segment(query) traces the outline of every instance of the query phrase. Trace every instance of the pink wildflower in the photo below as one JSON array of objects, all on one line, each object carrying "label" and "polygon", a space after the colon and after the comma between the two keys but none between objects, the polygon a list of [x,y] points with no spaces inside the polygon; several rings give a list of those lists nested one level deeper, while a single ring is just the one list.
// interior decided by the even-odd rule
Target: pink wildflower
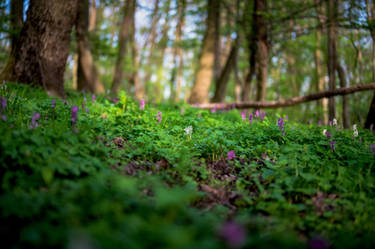
[{"label": "pink wildflower", "polygon": [[158,111],[157,118],[159,123],[161,123],[162,119],[162,112]]},{"label": "pink wildflower", "polygon": [[227,159],[230,160],[234,159],[236,156],[235,157],[235,153],[232,149],[232,151],[229,151],[227,154]]},{"label": "pink wildflower", "polygon": [[141,101],[140,99],[139,108],[140,110],[144,110],[145,106],[145,101],[143,98]]}]

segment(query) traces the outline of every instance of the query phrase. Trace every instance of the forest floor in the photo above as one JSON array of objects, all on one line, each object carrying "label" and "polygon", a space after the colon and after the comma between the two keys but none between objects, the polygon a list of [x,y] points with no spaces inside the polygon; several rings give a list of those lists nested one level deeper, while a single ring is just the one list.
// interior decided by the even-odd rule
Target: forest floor
[{"label": "forest floor", "polygon": [[0,175],[1,179],[0,200],[0,238],[12,248],[255,248],[375,248],[375,133],[358,128],[358,133],[335,126],[307,125],[289,121],[287,117],[264,112],[242,113],[236,110],[200,110],[181,105],[153,105],[134,102],[121,92],[119,99],[68,92],[66,102],[52,99],[41,90],[15,84],[0,88]]}]

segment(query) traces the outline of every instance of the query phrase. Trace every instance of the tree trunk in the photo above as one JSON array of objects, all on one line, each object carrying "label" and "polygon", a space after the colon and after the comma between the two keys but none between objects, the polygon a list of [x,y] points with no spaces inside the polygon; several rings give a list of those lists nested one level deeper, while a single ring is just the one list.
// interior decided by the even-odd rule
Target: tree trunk
[{"label": "tree trunk", "polygon": [[96,26],[97,13],[96,0],[91,0],[89,19],[89,22],[88,31],[91,32],[95,30]]},{"label": "tree trunk", "polygon": [[123,80],[123,62],[125,58],[126,48],[127,42],[131,33],[132,23],[132,19],[134,18],[134,14],[136,5],[136,0],[128,0],[123,8],[123,17],[121,26],[118,38],[118,50],[119,48],[115,69],[111,90],[112,95],[116,95],[118,91]]},{"label": "tree trunk", "polygon": [[23,21],[23,0],[11,0],[10,17],[10,28],[12,31],[10,42],[10,53],[9,57],[2,74],[1,73],[0,78],[2,77],[3,73],[6,74],[6,72],[11,71],[14,66],[15,62],[16,50],[16,45],[19,38],[21,27],[22,29]]},{"label": "tree trunk", "polygon": [[219,5],[219,1],[215,0],[208,0],[208,7],[207,5],[208,12],[208,16],[206,21],[207,25],[203,41],[201,54],[199,60],[199,65],[194,84],[191,94],[189,98],[189,103],[208,103],[208,96],[213,75],[214,66],[215,50],[215,18]]},{"label": "tree trunk", "polygon": [[132,54],[133,70],[131,78],[131,84],[133,85],[134,89],[134,94],[136,98],[136,99],[140,100],[144,98],[143,93],[140,88],[139,83],[139,64],[140,62],[138,45],[136,39],[136,28],[135,23],[136,5],[133,14],[132,22],[131,24],[132,26],[131,30],[132,34],[131,36],[132,50]]},{"label": "tree trunk", "polygon": [[[316,32],[316,46],[314,54],[315,63],[316,71],[316,89],[319,93],[320,92],[324,91],[326,88],[326,78],[322,68],[323,58],[323,54],[321,48],[321,40],[323,25],[324,19],[323,21],[322,14],[322,8],[320,0],[315,0],[315,2],[317,6],[316,8],[318,25]],[[324,98],[324,99],[317,101],[317,106],[318,104],[319,109],[322,113],[321,117],[322,117],[323,124],[328,124],[328,118],[327,114],[328,108],[328,100]]]},{"label": "tree trunk", "polygon": [[183,67],[182,50],[181,44],[182,38],[182,29],[184,25],[186,0],[181,1],[177,0],[177,15],[178,19],[176,27],[174,44],[173,57],[174,67],[172,71],[171,78],[171,99],[176,103],[179,99],[181,90],[182,72]]},{"label": "tree trunk", "polygon": [[266,0],[256,0],[254,4],[255,20],[254,20],[257,32],[256,37],[256,47],[257,45],[256,54],[256,63],[257,65],[256,70],[257,90],[256,101],[264,101],[266,97],[266,87],[268,75],[268,56],[267,33],[267,25],[264,17],[264,13],[266,10]]},{"label": "tree trunk", "polygon": [[[336,82],[335,69],[337,58],[336,54],[337,48],[336,42],[337,42],[336,16],[337,0],[327,0],[327,16],[328,20],[327,35],[327,39],[328,55],[327,64],[329,80],[329,90],[333,91],[336,87]],[[329,111],[329,120],[332,120],[336,117],[335,112],[335,101],[332,97],[328,99]]]},{"label": "tree trunk", "polygon": [[88,36],[89,24],[89,0],[78,0],[78,9],[76,23],[76,35],[78,54],[77,84],[77,90],[87,92],[104,93],[105,89],[98,76],[98,74],[90,48],[90,44]]},{"label": "tree trunk", "polygon": [[77,0],[54,1],[48,0],[30,0],[27,15],[27,19],[23,26],[17,43],[15,47],[14,64],[2,72],[0,79],[28,84],[33,84],[42,86],[50,95],[64,97],[64,73],[67,59],[69,52],[69,46],[73,24],[76,19],[77,7]]},{"label": "tree trunk", "polygon": [[158,43],[158,50],[160,51],[160,55],[157,61],[158,61],[157,66],[157,77],[155,85],[153,94],[154,96],[153,100],[156,102],[160,102],[162,99],[162,86],[164,67],[164,59],[165,51],[167,47],[168,39],[169,41],[168,33],[170,26],[170,14],[169,16],[171,0],[168,0],[164,3],[166,4],[165,8],[166,8],[165,12],[166,18],[165,16],[165,21],[162,28],[162,35],[160,40]]},{"label": "tree trunk", "polygon": [[[370,105],[365,124],[365,128],[369,129],[371,128],[375,128],[375,91]],[[369,23],[373,22],[375,18],[375,1],[373,0],[370,4],[369,1],[371,0],[366,0],[367,14],[367,18]],[[375,30],[372,24],[372,28],[370,31],[372,39],[372,75],[374,81],[375,79]]]},{"label": "tree trunk", "polygon": [[246,30],[246,35],[249,57],[249,70],[245,77],[245,79],[242,94],[242,101],[250,101],[251,93],[251,85],[255,72],[256,61],[255,60],[256,51],[257,49],[255,40],[257,31],[256,32],[255,18],[254,7],[253,5],[253,10],[251,10],[250,0],[247,0],[245,7],[245,16],[244,21],[245,19],[246,23],[250,23],[250,22],[246,17],[252,15],[251,26],[249,26]]},{"label": "tree trunk", "polygon": [[221,0],[217,0],[218,2],[215,17],[214,15],[215,21],[214,19],[215,31],[214,35],[215,43],[215,47],[214,54],[215,52],[214,65],[214,73],[213,77],[215,81],[215,82],[219,79],[221,70],[221,48],[222,50],[221,41],[220,29],[221,23],[221,10],[220,12],[221,6]]},{"label": "tree trunk", "polygon": [[[149,43],[149,47],[146,65],[145,71],[145,75],[143,81],[143,90],[146,96],[147,92],[147,85],[149,82],[151,78],[152,67],[150,66],[152,65],[153,53],[157,37],[156,28],[160,18],[159,11],[159,0],[155,0],[153,12],[151,16],[151,26],[149,36],[145,45],[145,48],[148,44],[146,43]],[[141,58],[141,62],[143,61]]]},{"label": "tree trunk", "polygon": [[216,83],[215,93],[212,102],[223,102],[225,98],[226,94],[227,86],[231,72],[235,65],[235,61],[237,57],[238,45],[238,37],[235,42],[232,46],[231,50],[224,67],[221,71],[218,81]]}]

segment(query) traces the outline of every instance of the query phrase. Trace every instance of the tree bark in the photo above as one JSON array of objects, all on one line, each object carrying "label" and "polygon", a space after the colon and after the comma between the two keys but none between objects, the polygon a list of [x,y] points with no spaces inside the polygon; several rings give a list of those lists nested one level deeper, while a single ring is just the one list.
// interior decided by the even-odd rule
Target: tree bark
[{"label": "tree bark", "polygon": [[[375,91],[370,105],[368,114],[367,115],[365,124],[365,128],[369,129],[372,128],[370,127],[375,128]],[[372,0],[372,2],[368,2],[371,0],[366,0],[367,14],[367,18],[369,23],[373,21],[375,18],[375,0]],[[375,29],[371,25],[372,29],[371,28],[370,32],[372,39],[372,71],[373,79],[375,82]]]},{"label": "tree bark", "polygon": [[247,0],[245,7],[245,17],[244,19],[246,23],[250,23],[250,19],[249,21],[246,17],[253,15],[252,16],[251,25],[245,30],[246,34],[247,44],[249,56],[249,70],[245,77],[245,79],[242,94],[242,101],[250,101],[251,95],[251,86],[252,80],[255,74],[256,61],[255,59],[257,47],[256,48],[256,43],[255,39],[256,39],[257,28],[255,24],[255,20],[254,5],[252,12],[251,9],[250,0]]},{"label": "tree bark", "polygon": [[178,101],[180,97],[182,80],[183,66],[183,59],[182,57],[183,53],[181,45],[182,37],[182,30],[184,25],[185,19],[185,14],[186,0],[177,0],[177,13],[178,19],[176,27],[174,45],[173,55],[174,67],[172,71],[171,78],[171,98],[174,102]]},{"label": "tree bark", "polygon": [[89,23],[88,30],[90,32],[94,31],[96,29],[96,25],[97,13],[96,0],[91,0],[89,19]]},{"label": "tree bark", "polygon": [[[154,7],[151,17],[151,26],[149,36],[145,45],[145,48],[148,44],[146,43],[149,43],[149,47],[146,65],[145,74],[144,78],[143,79],[143,83],[142,87],[145,96],[147,93],[147,85],[149,82],[151,78],[151,73],[152,69],[151,64],[152,66],[153,53],[156,41],[157,35],[156,31],[156,27],[158,23],[160,18],[159,11],[159,0],[155,0]],[[143,61],[141,58],[141,62]]]},{"label": "tree bark", "polygon": [[266,0],[256,0],[254,4],[255,17],[256,17],[254,21],[257,28],[256,43],[257,48],[256,51],[256,59],[257,69],[256,76],[257,86],[257,90],[256,101],[264,101],[266,97],[266,89],[268,74],[268,55],[267,32],[267,25],[264,17],[264,13],[266,10],[266,4],[267,4]]},{"label": "tree bark", "polygon": [[76,23],[76,35],[78,54],[77,84],[77,90],[87,92],[104,93],[105,90],[103,85],[99,78],[97,70],[95,66],[93,57],[91,52],[89,39],[88,35],[89,27],[89,0],[78,0],[78,9]]},{"label": "tree bark", "polygon": [[118,38],[118,50],[119,48],[115,69],[111,90],[112,95],[116,95],[118,91],[123,80],[123,62],[125,58],[126,49],[127,43],[131,34],[132,22],[133,17],[134,19],[134,15],[136,4],[136,0],[128,0],[123,8],[123,17],[121,26]]},{"label": "tree bark", "polygon": [[159,42],[158,43],[158,49],[160,52],[157,65],[157,77],[154,89],[154,94],[153,92],[154,98],[152,99],[156,102],[160,102],[162,99],[162,86],[164,67],[164,58],[165,52],[169,38],[168,36],[168,32],[170,28],[170,16],[169,11],[170,13],[170,8],[171,0],[168,0],[164,3],[166,4],[165,9],[165,21],[162,28],[162,36]]},{"label": "tree bark", "polygon": [[238,37],[235,42],[232,46],[231,50],[224,67],[221,71],[218,81],[216,83],[215,93],[213,98],[212,101],[215,102],[223,102],[226,95],[227,86],[229,79],[231,73],[235,65],[235,60],[237,59],[238,43]]},{"label": "tree bark", "polygon": [[[328,20],[327,35],[327,39],[328,55],[327,64],[329,80],[329,90],[334,90],[336,86],[336,80],[335,69],[337,58],[336,54],[337,48],[336,42],[337,42],[336,16],[337,0],[327,0],[327,16]],[[328,99],[329,113],[329,120],[336,118],[335,111],[335,101],[332,97]]]},{"label": "tree bark", "polygon": [[73,24],[76,19],[77,7],[77,0],[54,1],[48,0],[30,0],[27,15],[27,19],[23,26],[15,49],[14,60],[14,64],[2,72],[0,78],[6,80],[10,81],[43,86],[50,95],[64,97],[64,73],[67,59],[69,52],[69,46]]},{"label": "tree bark", "polygon": [[[342,110],[343,124],[344,128],[349,128],[350,126],[350,118],[349,105],[348,100],[346,95],[343,95],[342,98]],[[339,77],[341,89],[347,87],[347,81],[345,72],[342,66],[338,63],[337,62],[336,69]]]},{"label": "tree bark", "polygon": [[319,100],[319,99],[332,97],[340,95],[345,95],[357,92],[371,90],[375,89],[375,82],[372,83],[343,88],[339,88],[309,95],[290,98],[290,99],[275,101],[254,101],[231,103],[220,103],[198,104],[192,106],[195,107],[205,109],[210,109],[214,108],[219,109],[226,109],[231,107],[239,109],[256,108],[275,108],[293,106],[302,103]]},{"label": "tree bark", "polygon": [[140,62],[138,45],[136,39],[136,28],[135,23],[136,5],[134,10],[133,15],[131,26],[132,26],[131,31],[132,32],[131,36],[132,50],[132,54],[133,70],[131,78],[131,83],[134,87],[134,93],[135,97],[139,100],[143,99],[142,91],[141,90],[139,84],[139,66]]},{"label": "tree bark", "polygon": [[206,20],[207,25],[203,41],[201,54],[200,54],[198,70],[196,74],[194,85],[192,89],[191,94],[189,98],[189,103],[208,103],[208,96],[213,75],[214,66],[215,50],[215,17],[219,5],[219,1],[213,0],[208,0],[208,7],[207,5],[208,12],[208,16]]},{"label": "tree bark", "polygon": [[[316,71],[316,88],[317,92],[321,92],[325,90],[326,88],[326,84],[327,84],[325,75],[322,67],[323,59],[323,54],[321,48],[321,38],[323,31],[323,25],[324,21],[322,17],[322,10],[321,1],[319,0],[315,0],[316,6],[317,18],[318,26],[317,24],[316,37],[316,46],[314,54],[315,63]],[[316,102],[319,108],[319,111],[322,111],[321,117],[322,117],[323,124],[328,124],[328,100],[325,98]]]}]

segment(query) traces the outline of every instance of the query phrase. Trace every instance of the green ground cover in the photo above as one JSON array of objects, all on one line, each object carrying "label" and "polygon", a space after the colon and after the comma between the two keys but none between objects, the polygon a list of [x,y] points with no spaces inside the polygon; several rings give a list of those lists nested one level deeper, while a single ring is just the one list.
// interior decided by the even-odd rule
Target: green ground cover
[{"label": "green ground cover", "polygon": [[[250,122],[248,113],[243,121],[240,111],[207,111],[179,105],[145,105],[145,109],[122,93],[117,101],[105,96],[95,97],[69,92],[65,102],[48,97],[42,90],[14,84],[0,90],[1,103],[0,136],[0,176],[1,180],[0,199],[0,235],[7,248],[308,248],[375,248],[375,135],[358,127],[358,137],[354,136],[353,131],[334,126],[307,125],[289,121],[287,117],[268,112],[264,117],[252,112],[253,118]],[[325,128],[329,133],[323,134]]]}]

